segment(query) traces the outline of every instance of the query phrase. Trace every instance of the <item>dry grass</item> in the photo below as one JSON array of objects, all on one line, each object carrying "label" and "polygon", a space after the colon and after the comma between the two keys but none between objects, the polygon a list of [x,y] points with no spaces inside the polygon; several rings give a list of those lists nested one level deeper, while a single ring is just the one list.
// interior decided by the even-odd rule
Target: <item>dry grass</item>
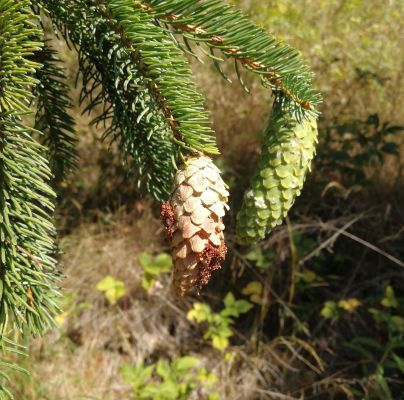
[{"label": "dry grass", "polygon": [[[65,254],[60,259],[66,278],[63,283],[64,291],[68,293],[74,293],[74,308],[60,332],[50,333],[44,338],[33,342],[31,348],[31,365],[35,365],[33,377],[40,382],[45,382],[51,399],[80,399],[89,398],[116,399],[129,398],[128,387],[123,386],[118,374],[119,366],[126,362],[136,363],[142,359],[159,355],[162,342],[164,345],[164,352],[170,353],[176,346],[176,338],[169,334],[169,327],[175,320],[176,326],[181,327],[181,319],[175,311],[155,300],[149,299],[140,285],[141,271],[138,264],[137,257],[140,251],[156,252],[161,250],[161,226],[147,208],[139,214],[106,216],[109,220],[108,224],[88,224],[80,226],[70,235],[62,239],[60,245]],[[116,306],[109,306],[102,293],[96,290],[96,284],[107,274],[124,281],[128,295]],[[169,290],[166,279],[162,295]]]},{"label": "dry grass", "polygon": [[[31,372],[30,378],[17,374],[13,387],[16,398],[26,400],[131,399],[131,388],[123,383],[119,374],[119,367],[126,363],[134,365],[143,360],[147,363],[155,362],[160,358],[170,359],[180,355],[194,355],[200,358],[205,367],[220,378],[216,388],[222,399],[242,400],[255,399],[294,399],[292,395],[283,395],[300,381],[300,367],[305,359],[315,370],[319,368],[317,361],[296,342],[291,339],[278,338],[273,342],[256,348],[252,343],[231,348],[231,357],[226,361],[220,352],[212,349],[202,338],[203,331],[186,319],[186,313],[191,307],[193,299],[178,302],[171,293],[169,273],[162,275],[152,293],[147,293],[141,286],[142,270],[138,262],[138,255],[142,250],[154,254],[166,250],[160,221],[153,216],[148,202],[141,202],[130,215],[122,211],[104,217],[104,222],[82,224],[61,240],[60,246],[64,253],[60,261],[66,278],[63,282],[63,293],[70,301],[65,308],[69,313],[60,328],[48,333],[45,337],[32,340],[30,346],[30,355],[25,365]],[[107,275],[111,275],[125,282],[126,294],[115,306],[111,306],[96,288],[97,283]]]}]

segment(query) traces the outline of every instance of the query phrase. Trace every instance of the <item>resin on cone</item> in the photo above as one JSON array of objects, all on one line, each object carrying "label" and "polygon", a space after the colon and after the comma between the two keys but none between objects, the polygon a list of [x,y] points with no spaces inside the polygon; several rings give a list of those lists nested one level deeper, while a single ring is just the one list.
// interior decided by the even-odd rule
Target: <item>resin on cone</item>
[{"label": "resin on cone", "polygon": [[210,158],[206,156],[188,157],[182,168],[177,171],[175,179],[175,185],[171,199],[163,204],[161,215],[168,236],[171,242],[172,254],[174,265],[173,285],[176,295],[181,297],[188,293],[198,293],[201,288],[209,282],[212,272],[220,268],[220,263],[224,258],[227,250],[224,240],[223,231],[225,227],[222,220],[228,207],[227,202],[229,192],[220,175],[220,171],[214,164]]},{"label": "resin on cone", "polygon": [[281,110],[282,109],[275,105],[269,126],[265,134],[258,170],[252,181],[251,187],[245,194],[242,207],[237,217],[237,225],[236,230],[238,242],[242,244],[250,244],[264,238],[275,226],[281,224],[282,220],[287,214],[302,189],[305,177],[315,153],[318,132],[315,117],[310,117],[300,121],[290,114]]}]

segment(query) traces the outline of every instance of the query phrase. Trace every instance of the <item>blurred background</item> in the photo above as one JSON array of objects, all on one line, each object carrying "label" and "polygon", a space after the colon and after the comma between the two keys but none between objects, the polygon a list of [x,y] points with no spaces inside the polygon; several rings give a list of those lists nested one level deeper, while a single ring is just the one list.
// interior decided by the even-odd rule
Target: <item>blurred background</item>
[{"label": "blurred background", "polygon": [[[199,297],[177,301],[170,292],[171,260],[159,217],[159,204],[136,192],[116,147],[100,140],[102,130],[90,125],[92,115],[80,115],[85,106],[75,105],[72,114],[76,117],[79,136],[80,167],[59,190],[58,226],[63,272],[63,311],[57,318],[58,327],[43,338],[31,340],[29,357],[19,362],[32,372],[29,377],[16,373],[11,384],[17,400],[123,399],[200,399],[205,400],[306,399],[404,399],[404,99],[402,80],[404,69],[404,2],[392,0],[277,0],[238,0],[233,2],[277,37],[297,48],[315,71],[314,84],[324,96],[319,125],[320,141],[311,173],[287,220],[259,245],[246,248],[233,245],[234,218],[259,156],[263,130],[271,108],[271,96],[252,75],[243,78],[252,95],[247,95],[239,85],[231,63],[224,68],[235,83],[226,83],[209,63],[191,62],[199,86],[206,96],[222,156],[216,160],[231,188],[231,210],[226,220],[229,252],[223,267]],[[81,89],[73,87],[76,73],[75,54],[57,40],[54,45],[62,50],[74,100]]]}]

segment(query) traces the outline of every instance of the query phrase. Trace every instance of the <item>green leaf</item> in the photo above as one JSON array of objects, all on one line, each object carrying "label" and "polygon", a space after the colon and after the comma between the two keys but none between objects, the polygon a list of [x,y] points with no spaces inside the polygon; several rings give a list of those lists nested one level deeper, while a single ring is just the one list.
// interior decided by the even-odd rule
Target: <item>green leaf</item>
[{"label": "green leaf", "polygon": [[338,306],[336,302],[332,301],[329,301],[325,302],[323,307],[320,313],[321,316],[327,319],[338,316]]},{"label": "green leaf", "polygon": [[128,364],[125,364],[121,366],[119,371],[125,383],[130,384],[137,390],[140,386],[145,384],[150,378],[154,370],[154,365],[152,365],[145,367],[142,360],[136,367],[134,367]]},{"label": "green leaf", "polygon": [[187,314],[187,319],[193,321],[200,323],[201,322],[209,320],[211,318],[212,314],[210,307],[207,304],[203,303],[194,303],[193,307]]},{"label": "green leaf", "polygon": [[143,268],[147,268],[152,262],[152,257],[146,252],[141,252],[138,256],[139,263],[140,263]]},{"label": "green leaf", "polygon": [[171,269],[172,265],[172,256],[166,253],[161,253],[157,255],[154,260],[154,264],[156,264],[162,273],[163,272],[168,271]]},{"label": "green leaf", "polygon": [[176,358],[172,364],[173,369],[179,374],[184,374],[197,365],[199,361],[199,359],[195,357],[191,356],[183,356],[185,357]]},{"label": "green leaf", "polygon": [[154,259],[146,252],[142,252],[138,257],[139,261],[145,272],[153,276],[157,276],[161,273],[170,271],[172,266],[172,259],[170,255],[166,253],[162,253],[158,254]]},{"label": "green leaf", "polygon": [[235,298],[233,294],[230,291],[225,297],[224,301],[224,305],[228,308],[232,307],[235,302]]},{"label": "green leaf", "polygon": [[346,299],[342,299],[338,302],[338,306],[343,309],[349,312],[353,312],[355,309],[361,305],[361,303],[358,299],[354,298],[350,298]]},{"label": "green leaf", "polygon": [[384,371],[382,366],[378,365],[376,369],[376,374],[375,374],[377,385],[378,383],[378,388],[381,392],[381,393],[383,400],[393,400],[391,391],[387,382],[384,376]]},{"label": "green leaf", "polygon": [[97,290],[102,291],[110,304],[114,305],[121,298],[125,295],[126,291],[124,282],[121,281],[109,275],[105,276],[96,286]]},{"label": "green leaf", "polygon": [[253,305],[249,302],[245,300],[237,300],[234,305],[235,308],[240,314],[245,313],[247,312],[253,308]]},{"label": "green leaf", "polygon": [[258,281],[250,281],[242,290],[242,294],[249,296],[250,296],[250,300],[254,303],[259,304],[261,303],[263,287],[262,288],[262,283]]},{"label": "green leaf", "polygon": [[385,297],[381,300],[381,304],[385,307],[390,308],[397,308],[398,306],[398,302],[395,296],[395,294],[393,289],[391,286],[387,286],[385,290]]},{"label": "green leaf", "polygon": [[217,349],[223,352],[228,346],[229,344],[229,339],[223,336],[214,336],[212,340],[212,346]]},{"label": "green leaf", "polygon": [[149,380],[154,370],[154,365],[151,365],[144,368],[140,371],[139,378],[140,383],[144,384],[146,382]]},{"label": "green leaf", "polygon": [[162,399],[173,400],[177,400],[179,397],[179,393],[181,389],[181,385],[176,382],[172,381],[166,381],[162,383],[161,382],[159,389],[161,393]]},{"label": "green leaf", "polygon": [[247,253],[245,257],[247,260],[254,261],[258,262],[264,259],[261,247],[256,246],[248,253]]},{"label": "green leaf", "polygon": [[139,376],[138,371],[134,367],[129,364],[124,364],[119,368],[119,372],[123,379],[126,384],[131,384],[137,381]]},{"label": "green leaf", "polygon": [[302,276],[303,280],[308,283],[313,283],[317,278],[317,276],[315,272],[306,268],[303,271]]},{"label": "green leaf", "polygon": [[169,364],[164,360],[159,360],[157,363],[156,369],[156,373],[162,378],[165,380],[166,380],[170,379],[171,375],[171,372]]},{"label": "green leaf", "polygon": [[394,324],[398,331],[399,331],[402,333],[404,333],[404,318],[398,315],[394,315],[391,317]]},{"label": "green leaf", "polygon": [[196,376],[196,379],[201,382],[204,386],[209,388],[213,386],[218,380],[218,376],[208,371],[204,368],[200,368]]},{"label": "green leaf", "polygon": [[166,394],[161,386],[162,385],[148,384],[142,390],[140,395],[140,399],[143,400],[175,400],[176,392],[172,393],[168,392]]},{"label": "green leaf", "polygon": [[392,356],[398,368],[399,368],[403,375],[404,375],[404,358],[402,358],[398,356],[394,353],[392,353]]},{"label": "green leaf", "polygon": [[221,325],[215,329],[215,332],[217,336],[221,336],[227,338],[233,336],[233,331],[226,325]]}]

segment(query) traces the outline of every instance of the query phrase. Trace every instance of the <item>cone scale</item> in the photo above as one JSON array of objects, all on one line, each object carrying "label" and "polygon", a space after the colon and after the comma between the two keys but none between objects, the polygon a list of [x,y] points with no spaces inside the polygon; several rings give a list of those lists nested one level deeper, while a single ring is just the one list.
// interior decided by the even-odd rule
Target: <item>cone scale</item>
[{"label": "cone scale", "polygon": [[227,249],[224,240],[224,229],[223,218],[227,208],[228,190],[220,175],[220,172],[209,157],[203,155],[187,158],[183,167],[177,171],[173,193],[170,200],[163,203],[161,215],[171,246],[174,265],[173,287],[177,296],[181,297],[189,293],[199,293],[200,289],[208,283],[213,272],[220,268],[220,263],[225,257]]},{"label": "cone scale", "polygon": [[300,121],[290,114],[284,112],[275,105],[269,126],[266,132],[257,172],[253,178],[250,189],[245,193],[242,207],[237,217],[237,225],[236,229],[237,241],[241,244],[250,244],[262,239],[276,226],[281,224],[294,202],[296,197],[300,195],[307,172],[315,153],[315,148],[317,141],[317,129],[315,117],[311,117]]}]

